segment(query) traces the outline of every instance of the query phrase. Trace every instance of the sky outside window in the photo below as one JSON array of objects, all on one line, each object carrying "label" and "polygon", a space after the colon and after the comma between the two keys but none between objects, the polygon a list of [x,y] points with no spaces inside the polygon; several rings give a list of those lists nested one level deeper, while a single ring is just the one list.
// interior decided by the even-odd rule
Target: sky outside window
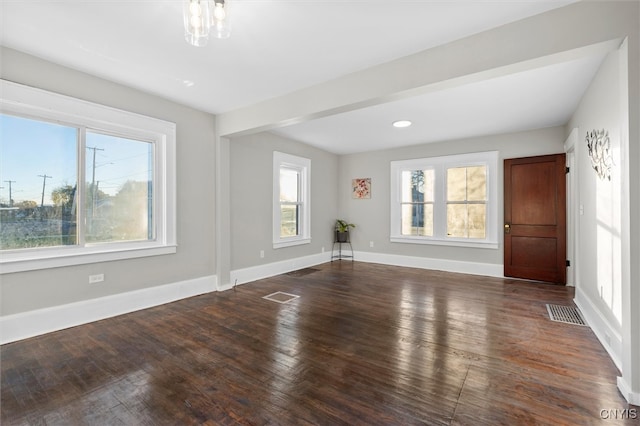
[{"label": "sky outside window", "polygon": [[[0,203],[9,205],[9,180],[14,203],[34,201],[41,205],[44,175],[48,176],[45,183],[44,205],[52,205],[51,193],[54,189],[68,185],[75,186],[77,179],[77,128],[8,115],[0,114],[0,188]],[[151,168],[149,162],[152,157],[152,143],[129,140],[88,131],[86,145],[86,180],[90,185],[94,178],[99,190],[113,197],[127,181],[147,181],[151,179]],[[92,160],[95,147],[95,164]]]},{"label": "sky outside window", "polygon": [[[43,183],[45,184],[44,201],[45,206],[52,204],[51,193],[54,188],[66,185],[76,186],[77,177],[77,128],[2,114],[0,118],[0,188],[0,203],[10,205],[9,194],[9,186],[11,186],[11,195],[15,204],[25,201],[35,201],[39,207],[42,201]],[[44,175],[48,176],[45,181]]]}]

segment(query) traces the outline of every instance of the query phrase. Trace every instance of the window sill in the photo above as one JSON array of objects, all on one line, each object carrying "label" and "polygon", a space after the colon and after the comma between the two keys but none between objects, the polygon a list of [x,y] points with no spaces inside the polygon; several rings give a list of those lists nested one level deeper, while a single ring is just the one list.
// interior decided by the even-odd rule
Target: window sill
[{"label": "window sill", "polygon": [[4,274],[38,270],[93,263],[139,258],[159,255],[174,254],[177,250],[176,245],[152,246],[142,246],[112,249],[106,249],[102,246],[99,250],[88,248],[56,248],[47,253],[39,251],[37,255],[33,252],[0,254],[0,275]]},{"label": "window sill", "polygon": [[297,239],[274,241],[273,244],[273,248],[276,249],[293,246],[308,244],[311,242],[311,238],[295,238]]},{"label": "window sill", "polygon": [[393,236],[390,238],[390,242],[428,245],[450,246],[487,249],[498,249],[500,245],[496,242],[486,241],[476,241],[444,239],[421,237],[399,236]]}]

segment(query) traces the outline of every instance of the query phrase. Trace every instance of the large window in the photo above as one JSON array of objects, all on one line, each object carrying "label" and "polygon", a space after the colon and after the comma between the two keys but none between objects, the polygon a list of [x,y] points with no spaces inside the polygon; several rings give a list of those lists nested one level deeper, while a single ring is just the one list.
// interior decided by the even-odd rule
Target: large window
[{"label": "large window", "polygon": [[498,241],[497,212],[497,151],[471,154],[428,158],[391,162],[391,241],[424,244],[439,244],[497,248]]},{"label": "large window", "polygon": [[175,125],[170,123],[7,82],[1,81],[2,89],[0,120],[0,258],[3,273],[175,252],[175,169],[173,161],[175,150]]},{"label": "large window", "polygon": [[273,155],[273,186],[274,190],[273,213],[274,220],[273,225],[273,247],[277,248],[310,243],[310,205],[309,201],[310,181],[310,161],[311,160],[275,151]]}]

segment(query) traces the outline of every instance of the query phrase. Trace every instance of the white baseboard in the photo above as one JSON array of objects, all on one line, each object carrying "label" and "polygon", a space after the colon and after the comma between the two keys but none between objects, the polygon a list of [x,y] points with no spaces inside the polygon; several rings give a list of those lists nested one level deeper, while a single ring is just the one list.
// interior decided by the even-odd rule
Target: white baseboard
[{"label": "white baseboard", "polygon": [[83,324],[140,310],[217,290],[216,289],[217,276],[213,275],[185,281],[118,294],[64,305],[0,317],[0,344],[8,343]]},{"label": "white baseboard", "polygon": [[[357,261],[418,268],[496,277],[503,278],[503,265],[498,265],[417,257],[367,252],[354,252],[354,260]],[[331,252],[324,253],[240,269],[234,270],[230,273],[231,281],[229,285],[217,289],[224,290],[232,288],[236,284],[242,284],[304,268],[331,261]]]},{"label": "white baseboard", "polygon": [[[0,345],[83,324],[156,306],[205,293],[230,289],[236,284],[242,284],[331,261],[331,252],[317,254],[231,271],[231,283],[224,285],[218,284],[216,275],[180,282],[79,302],[0,317]],[[384,264],[502,277],[502,266],[465,262],[363,252],[355,252],[355,260],[359,261]]]},{"label": "white baseboard", "polygon": [[633,392],[631,387],[623,377],[617,377],[617,385],[619,390],[628,403],[633,405],[640,406],[640,392]]},{"label": "white baseboard", "polygon": [[585,320],[608,353],[618,369],[621,369],[622,338],[619,332],[606,318],[584,292],[580,290],[580,287],[576,287],[574,302],[580,310]]},{"label": "white baseboard", "polygon": [[491,264],[472,262],[418,257],[379,253],[365,252],[354,252],[354,259],[357,261],[390,265],[451,272],[504,278],[504,269],[502,264]]},{"label": "white baseboard", "polygon": [[[216,275],[180,282],[64,305],[0,317],[0,345],[67,328],[156,306],[205,293],[230,289],[236,284],[242,284],[331,261],[331,252],[317,254],[231,271],[231,283],[224,285],[218,284]],[[396,255],[366,252],[355,252],[356,261],[420,268],[498,277],[503,277],[502,265],[497,265]]]},{"label": "white baseboard", "polygon": [[331,260],[331,252],[326,252],[317,254],[271,263],[240,269],[234,270],[230,272],[230,277],[231,283],[226,287],[231,288],[236,284],[242,284],[266,278],[304,268],[309,267],[328,262]]}]

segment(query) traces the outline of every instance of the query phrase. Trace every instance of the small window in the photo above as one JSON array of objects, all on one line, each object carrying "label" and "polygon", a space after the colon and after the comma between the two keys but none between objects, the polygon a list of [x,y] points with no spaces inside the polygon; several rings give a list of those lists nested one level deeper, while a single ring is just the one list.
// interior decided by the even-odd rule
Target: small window
[{"label": "small window", "polygon": [[274,173],[274,202],[273,247],[277,248],[309,243],[310,239],[309,176],[310,172],[310,160],[305,158],[295,156],[274,151],[273,163]]},{"label": "small window", "polygon": [[300,227],[300,211],[302,210],[301,193],[301,171],[285,167],[281,167],[280,172],[280,238],[294,237],[299,235]]},{"label": "small window", "polygon": [[171,253],[175,252],[175,124],[8,82],[1,80],[0,151],[0,259],[4,273]]},{"label": "small window", "polygon": [[498,240],[497,228],[497,151],[472,154],[399,161],[392,161],[391,166],[391,241],[424,244],[438,244],[496,248]]}]

